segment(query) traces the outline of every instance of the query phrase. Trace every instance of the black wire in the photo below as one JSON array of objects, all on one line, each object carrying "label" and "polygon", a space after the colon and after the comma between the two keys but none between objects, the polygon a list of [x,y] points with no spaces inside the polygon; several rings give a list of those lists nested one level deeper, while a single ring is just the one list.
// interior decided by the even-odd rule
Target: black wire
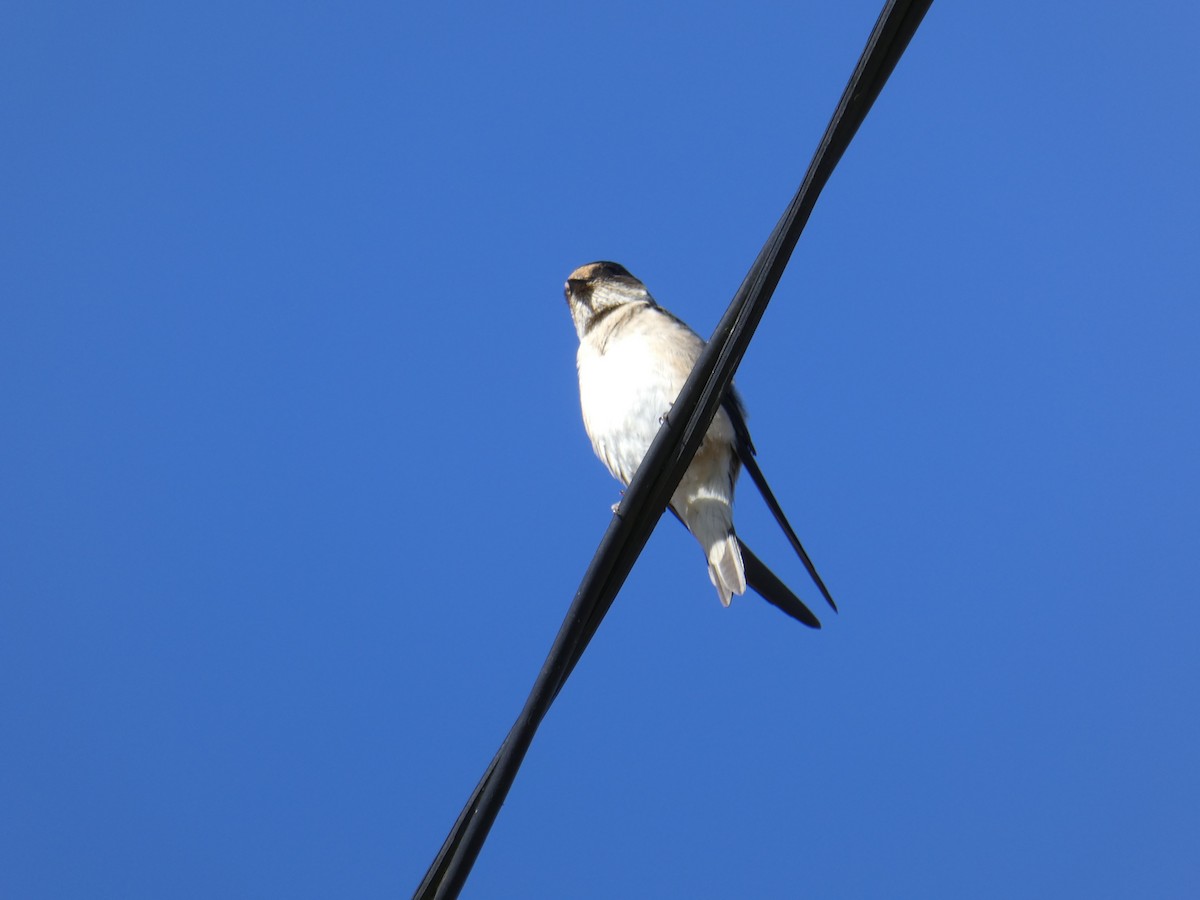
[{"label": "black wire", "polygon": [[885,5],[801,185],[746,276],[647,453],[586,572],[523,709],[468,801],[413,897],[421,900],[458,897],[542,719],[583,653],[660,518],[715,415],[821,191],[919,25],[932,0],[890,0]]}]

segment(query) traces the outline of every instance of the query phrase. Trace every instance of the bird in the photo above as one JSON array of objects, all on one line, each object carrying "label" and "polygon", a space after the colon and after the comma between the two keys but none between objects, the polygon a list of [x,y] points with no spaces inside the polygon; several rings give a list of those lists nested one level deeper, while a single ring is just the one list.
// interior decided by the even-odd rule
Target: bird
[{"label": "bird", "polygon": [[[611,474],[627,488],[706,344],[702,338],[680,319],[659,305],[642,282],[617,262],[597,261],[576,268],[568,277],[563,289],[579,341],[577,362],[582,418],[593,450]],[[750,588],[803,624],[819,629],[818,617],[738,538],[733,523],[734,491],[740,470],[744,466],[828,605],[836,612],[837,606],[770,489],[757,462],[742,400],[731,384],[683,478],[671,498],[669,508],[698,541],[706,557],[710,579],[723,607]]]}]

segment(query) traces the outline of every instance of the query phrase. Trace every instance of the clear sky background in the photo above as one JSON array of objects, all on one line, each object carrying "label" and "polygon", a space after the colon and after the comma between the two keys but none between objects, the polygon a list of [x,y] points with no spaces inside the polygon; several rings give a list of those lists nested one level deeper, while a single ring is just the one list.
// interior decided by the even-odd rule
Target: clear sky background
[{"label": "clear sky background", "polygon": [[[709,335],[797,184],[879,11],[876,0],[834,3],[642,4],[10,3],[0,31],[0,896],[16,898],[396,897],[410,894],[519,709],[609,519],[619,489],[592,454],[577,411],[574,334],[560,290],[570,269],[600,257],[623,262],[669,308]],[[1180,2],[936,4],[826,190],[738,374],[763,468],[843,609],[812,633],[751,595],[720,607],[693,539],[666,518],[537,738],[468,884],[469,897],[1176,898],[1200,896],[1200,383],[1198,6]],[[738,508],[739,533],[805,598],[817,596],[747,481]]]}]

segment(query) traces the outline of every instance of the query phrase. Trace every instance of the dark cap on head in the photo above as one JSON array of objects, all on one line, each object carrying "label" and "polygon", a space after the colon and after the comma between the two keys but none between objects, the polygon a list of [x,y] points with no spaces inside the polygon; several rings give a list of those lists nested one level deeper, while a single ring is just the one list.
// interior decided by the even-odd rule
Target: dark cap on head
[{"label": "dark cap on head", "polygon": [[633,285],[642,284],[627,269],[618,263],[610,261],[596,261],[582,266],[573,271],[568,277],[567,281],[569,286],[573,287],[580,286],[601,280],[620,281]]}]

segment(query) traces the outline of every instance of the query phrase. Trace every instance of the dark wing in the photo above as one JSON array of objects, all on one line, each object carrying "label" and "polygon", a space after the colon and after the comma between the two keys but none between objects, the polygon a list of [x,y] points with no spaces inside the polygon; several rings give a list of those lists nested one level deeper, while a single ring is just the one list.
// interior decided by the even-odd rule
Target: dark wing
[{"label": "dark wing", "polygon": [[[788,587],[738,538],[738,543],[742,556],[747,585],[766,600],[805,625],[817,629],[821,628],[820,622],[808,607],[790,591]],[[686,525],[678,513],[668,505],[668,509],[680,523]]]},{"label": "dark wing", "polygon": [[821,624],[811,610],[778,579],[739,538],[738,542],[742,556],[747,584],[764,599],[803,624],[816,629],[821,628]]},{"label": "dark wing", "polygon": [[[732,423],[735,434],[735,444],[738,458],[763,497],[774,517],[782,529],[816,585],[833,610],[837,612],[837,606],[816,570],[814,565],[786,518],[778,502],[771,491],[755,458],[755,452],[746,423],[744,409],[735,391],[731,387],[722,404]],[[775,602],[764,594],[765,599]],[[749,579],[749,568],[747,564],[747,576]]]}]

